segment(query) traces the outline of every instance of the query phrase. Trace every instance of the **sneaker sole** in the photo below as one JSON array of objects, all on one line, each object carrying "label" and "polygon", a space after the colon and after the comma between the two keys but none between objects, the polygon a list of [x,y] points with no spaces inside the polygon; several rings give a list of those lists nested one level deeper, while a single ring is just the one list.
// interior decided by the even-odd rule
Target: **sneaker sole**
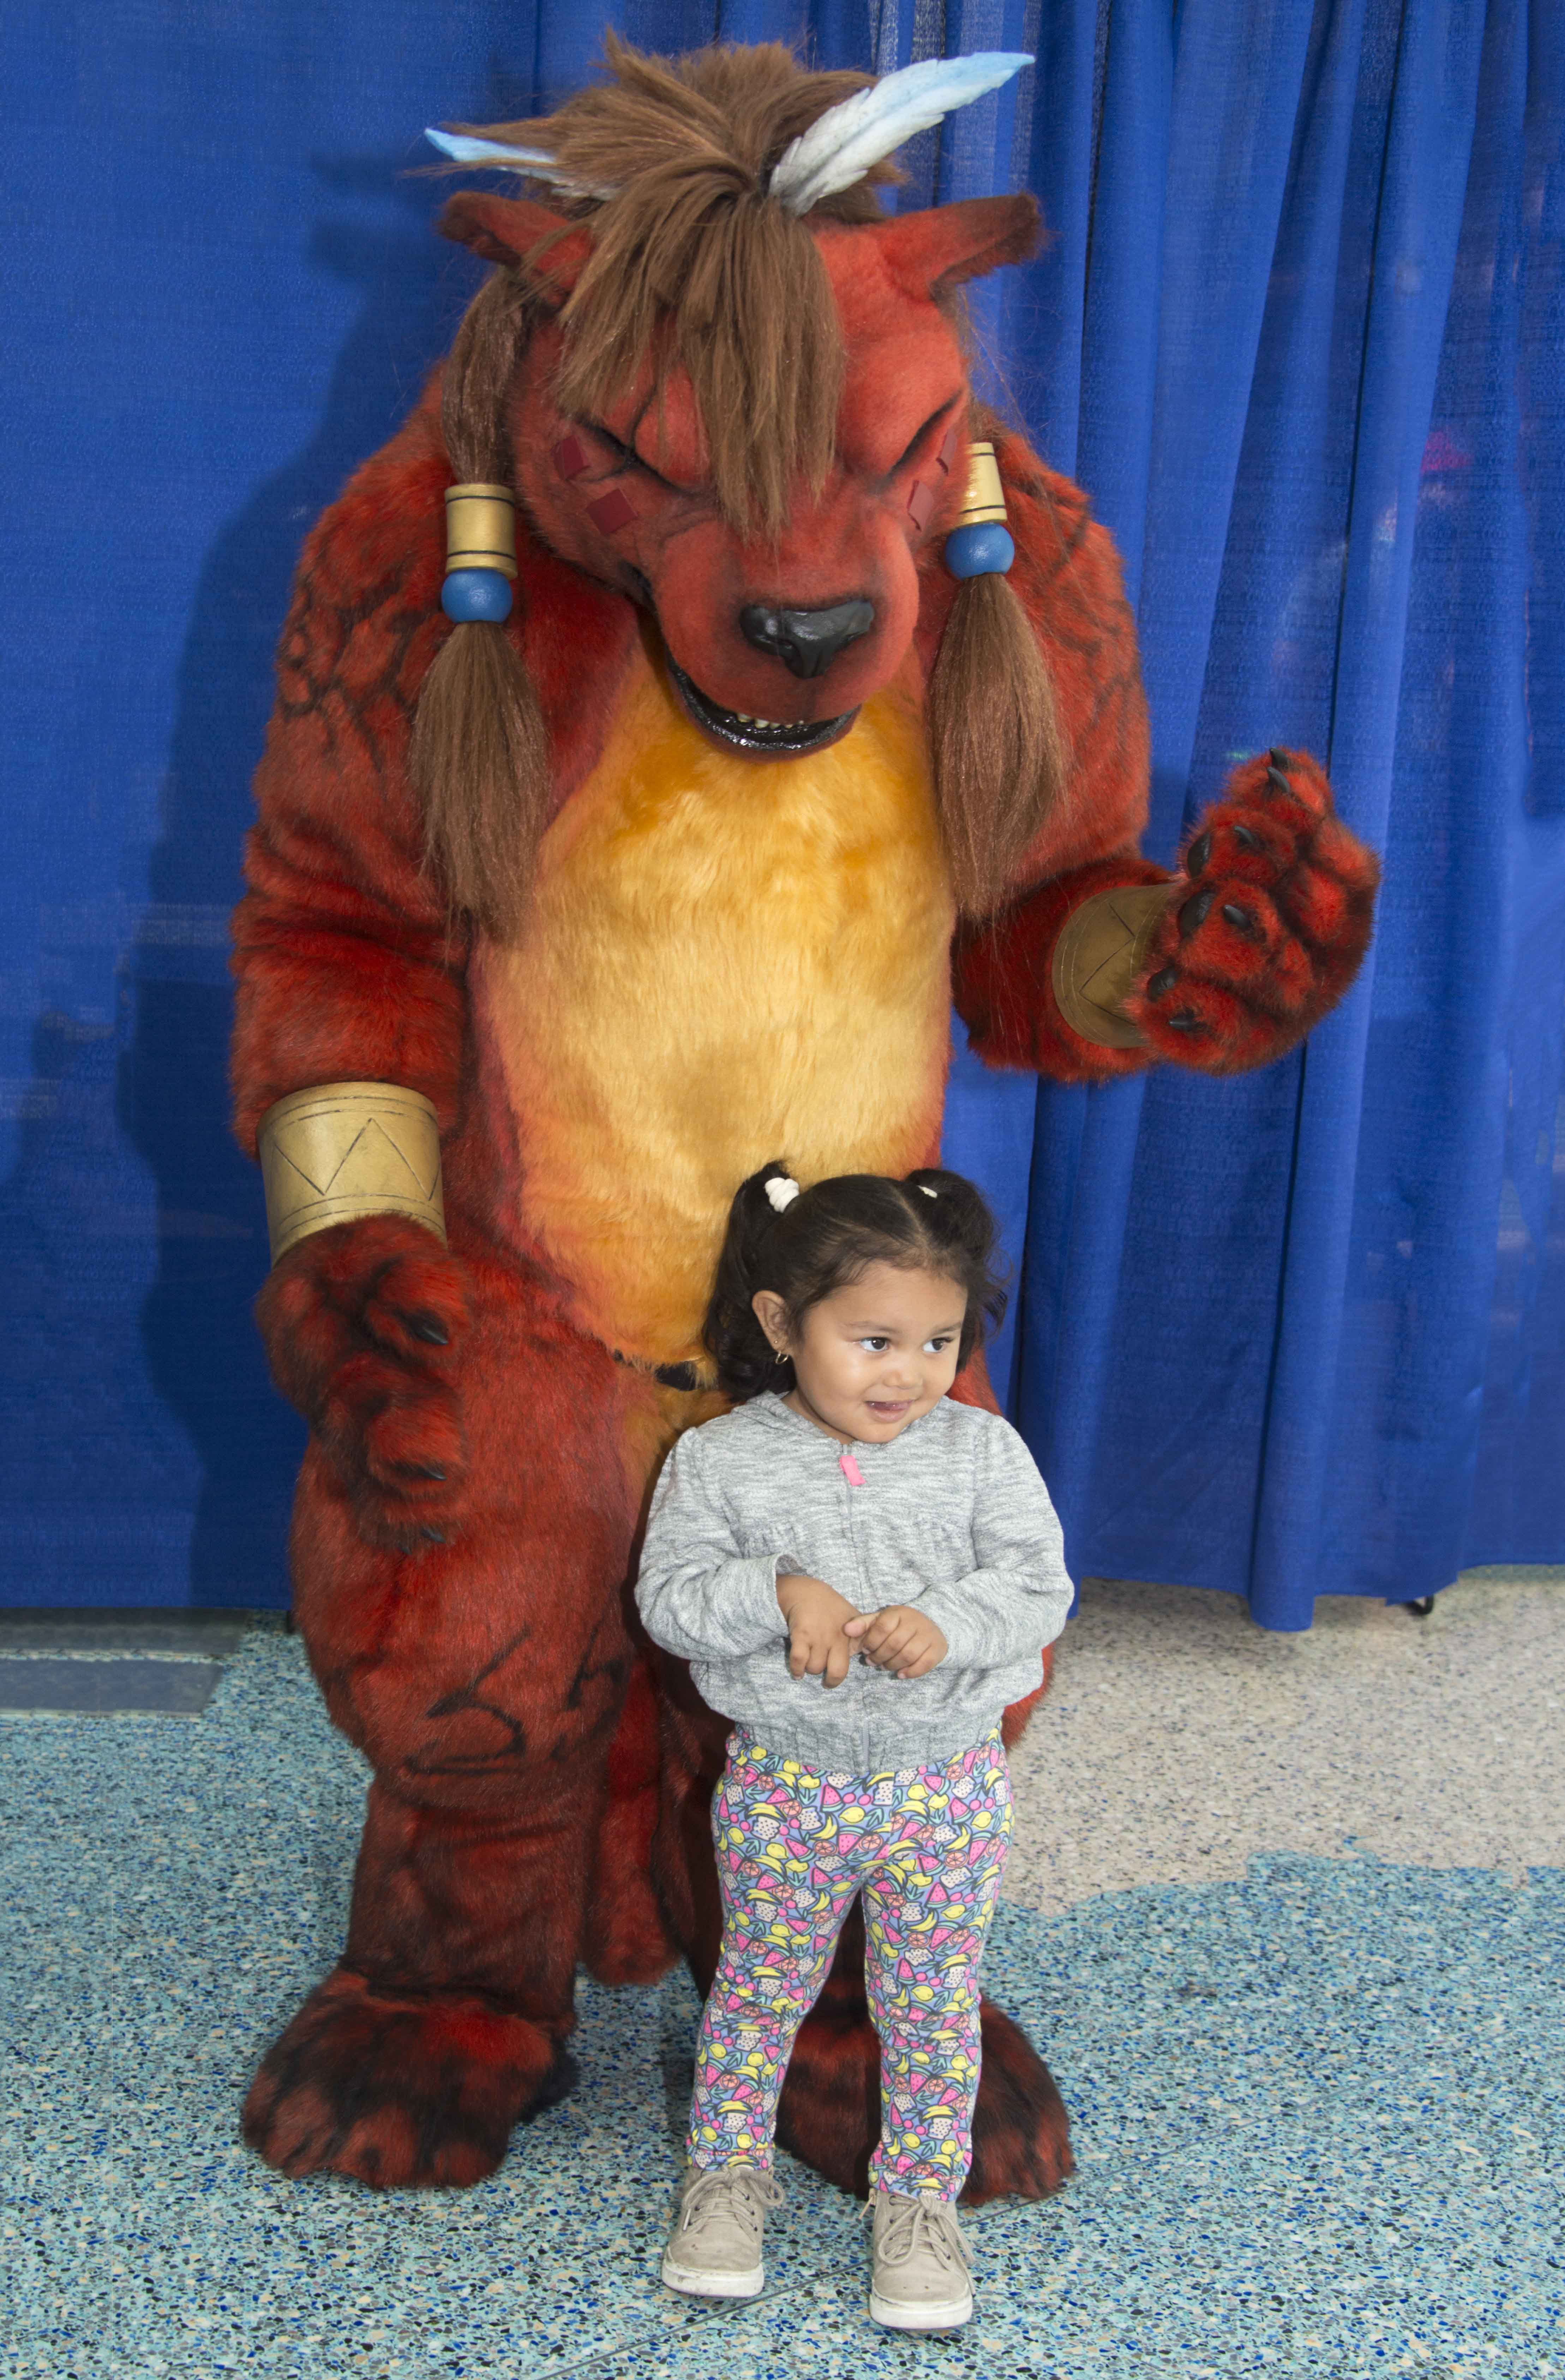
[{"label": "sneaker sole", "polygon": [[970,2292],[944,2303],[913,2305],[882,2299],[871,2289],[869,2309],[872,2319],[887,2328],[913,2331],[947,2329],[961,2326],[970,2320],[974,2311],[974,2301]]},{"label": "sneaker sole", "polygon": [[665,2285],[681,2293],[727,2299],[750,2299],[761,2293],[764,2280],[764,2267],[758,2265],[747,2272],[715,2273],[680,2266],[665,2257],[661,2266],[661,2279]]}]

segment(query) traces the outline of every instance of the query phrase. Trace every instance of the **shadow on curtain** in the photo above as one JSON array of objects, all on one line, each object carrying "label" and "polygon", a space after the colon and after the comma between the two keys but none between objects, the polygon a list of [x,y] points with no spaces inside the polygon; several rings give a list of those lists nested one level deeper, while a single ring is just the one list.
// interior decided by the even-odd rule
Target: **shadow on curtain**
[{"label": "shadow on curtain", "polygon": [[[1022,185],[1037,190],[1055,237],[1043,259],[979,288],[986,370],[1117,535],[1137,606],[1156,740],[1152,852],[1166,860],[1235,757],[1275,741],[1326,754],[1346,818],[1387,856],[1378,941],[1364,982],[1298,1058],[1225,1085],[1170,1073],[1088,1094],[955,1065],[946,1153],[987,1183],[1005,1221],[1020,1296],[995,1367],[1064,1512],[1073,1568],[1243,1592],[1266,1625],[1304,1627],[1317,1592],[1420,1597],[1473,1561],[1565,1559],[1565,1267],[1559,1113],[1565,961],[1564,35],[1550,0],[1185,0],[1178,9],[1110,0],[837,0],[812,12],[652,4],[597,15],[481,0],[399,16],[395,42],[366,0],[157,25],[131,0],[31,13],[12,45],[6,155],[41,237],[6,253],[20,564],[0,590],[16,757],[0,1005],[3,1245],[14,1335],[0,1390],[5,1601],[282,1603],[283,1536],[299,1433],[266,1384],[248,1311],[265,1262],[259,1185],[226,1137],[224,936],[289,572],[307,522],[403,413],[461,312],[469,267],[430,236],[436,189],[401,179],[424,121],[529,113],[580,81],[606,19],[649,47],[805,35],[818,61],[875,67],[979,46],[1036,50],[1037,70],[909,147],[906,205]],[[59,504],[59,466],[93,501]]]}]

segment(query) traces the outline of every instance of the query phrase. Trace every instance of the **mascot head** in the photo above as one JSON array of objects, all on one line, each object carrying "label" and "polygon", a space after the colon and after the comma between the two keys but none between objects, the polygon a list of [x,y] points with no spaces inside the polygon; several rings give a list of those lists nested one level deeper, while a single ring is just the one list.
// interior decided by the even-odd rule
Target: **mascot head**
[{"label": "mascot head", "polygon": [[[860,705],[900,672],[966,482],[970,393],[961,285],[1036,248],[1038,211],[1030,197],[987,198],[889,217],[875,195],[895,145],[1025,64],[1013,55],[931,62],[875,84],[860,74],[807,72],[782,45],[707,49],[673,62],[642,56],[609,36],[606,79],[540,120],[431,136],[460,163],[502,166],[549,196],[461,193],[447,202],[441,227],[498,267],[469,310],[444,370],[442,424],[459,481],[509,485],[540,541],[642,608],[655,623],[676,694],[703,735],[730,752],[775,764],[799,759],[848,732]],[[955,586],[928,698],[933,776],[957,899],[969,915],[991,905],[1058,787],[1062,758],[1052,695],[1034,636],[1005,577],[992,572]],[[516,641],[498,625],[476,620],[455,629],[426,682],[412,755],[435,860],[455,902],[503,939],[517,927],[549,790],[543,729]]]}]

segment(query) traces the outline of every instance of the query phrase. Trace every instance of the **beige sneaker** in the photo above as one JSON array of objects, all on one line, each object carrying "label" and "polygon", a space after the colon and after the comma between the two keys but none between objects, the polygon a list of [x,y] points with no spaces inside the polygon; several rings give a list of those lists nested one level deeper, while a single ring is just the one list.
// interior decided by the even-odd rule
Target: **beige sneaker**
[{"label": "beige sneaker", "polygon": [[765,2212],[782,2204],[785,2195],[769,2170],[745,2165],[690,2170],[661,2266],[664,2284],[681,2292],[721,2298],[751,2298],[760,2293],[764,2280],[761,2239]]},{"label": "beige sneaker", "polygon": [[951,2329],[968,2322],[975,2308],[970,2283],[971,2265],[954,2204],[927,2193],[904,2197],[879,2189],[866,2215],[873,2217],[873,2265],[869,2305],[872,2318],[886,2327],[915,2331]]}]

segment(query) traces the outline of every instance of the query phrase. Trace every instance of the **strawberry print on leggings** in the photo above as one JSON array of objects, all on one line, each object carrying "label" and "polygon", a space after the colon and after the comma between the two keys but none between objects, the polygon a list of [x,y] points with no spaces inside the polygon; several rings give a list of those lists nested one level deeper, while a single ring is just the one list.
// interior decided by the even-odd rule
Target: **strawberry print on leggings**
[{"label": "strawberry print on leggings", "polygon": [[817,1773],[735,1732],[711,1815],[725,1920],[721,1957],[698,2037],[689,2153],[695,2166],[771,2165],[776,2103],[796,2031],[820,1991],[839,1932],[857,1892],[865,1899],[867,1998],[881,2047],[882,2135],[870,2161],[870,2187],[956,2198],[971,2163],[971,2119],[980,2064],[978,1969],[1011,1836],[1012,1810],[1007,1763],[998,1731],[942,1767],[861,1774]]}]

